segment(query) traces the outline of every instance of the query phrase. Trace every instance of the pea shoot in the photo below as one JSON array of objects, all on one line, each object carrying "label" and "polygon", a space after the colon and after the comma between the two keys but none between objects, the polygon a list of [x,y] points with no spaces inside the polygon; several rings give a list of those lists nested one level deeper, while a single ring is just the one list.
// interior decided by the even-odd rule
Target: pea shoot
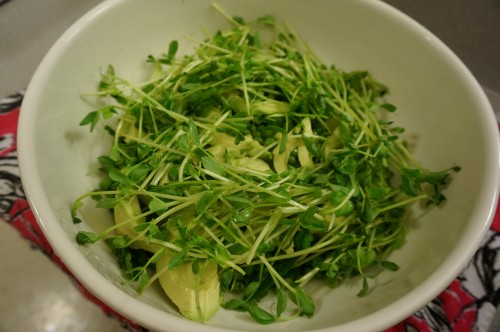
[{"label": "pea shoot", "polygon": [[[90,196],[98,207],[113,210],[115,224],[100,234],[79,230],[75,240],[83,246],[103,240],[113,251],[126,278],[135,283],[139,294],[157,279],[183,315],[192,320],[207,321],[220,307],[245,312],[259,323],[266,324],[301,316],[312,317],[315,311],[314,299],[307,293],[307,285],[314,279],[336,288],[349,278],[359,277],[362,281],[359,297],[369,292],[369,280],[382,271],[396,271],[399,265],[387,260],[389,253],[403,245],[406,233],[405,220],[409,207],[418,200],[436,206],[445,200],[443,189],[457,167],[435,172],[425,168],[414,159],[399,136],[405,130],[384,119],[383,114],[397,111],[396,107],[385,100],[389,89],[364,70],[348,72],[322,63],[292,29],[269,16],[246,22],[242,17],[232,17],[214,5],[232,26],[198,42],[192,54],[178,56],[179,42],[172,40],[165,54],[148,56],[146,60],[152,69],[151,79],[141,84],[133,84],[117,74],[111,64],[103,74],[97,94],[106,106],[89,113],[79,124],[93,131],[102,124],[114,139],[109,154],[99,157],[103,178],[99,188],[76,199],[71,210],[75,223],[79,223],[78,210]],[[275,296],[273,308],[265,308],[260,300]]]}]

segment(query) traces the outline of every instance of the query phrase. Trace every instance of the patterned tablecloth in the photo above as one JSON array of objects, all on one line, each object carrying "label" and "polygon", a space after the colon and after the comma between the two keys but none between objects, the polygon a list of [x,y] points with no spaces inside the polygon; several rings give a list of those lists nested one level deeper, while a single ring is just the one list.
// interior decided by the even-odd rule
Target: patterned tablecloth
[{"label": "patterned tablecloth", "polygon": [[[471,331],[484,332],[489,331],[495,316],[496,309],[500,302],[500,209],[497,207],[497,214],[479,249],[464,271],[437,297],[423,308],[395,326],[387,330],[388,332],[433,331]],[[16,134],[17,124],[23,93],[18,93],[0,101],[0,218],[16,228],[22,237],[33,244],[33,247],[39,249],[72,278],[71,273],[53,251],[37,224],[34,216],[31,212],[22,188],[17,161]],[[75,279],[75,284],[86,298],[100,306],[105,314],[119,320],[125,328],[131,331],[145,331],[147,330],[123,317],[109,308],[89,292]]]}]

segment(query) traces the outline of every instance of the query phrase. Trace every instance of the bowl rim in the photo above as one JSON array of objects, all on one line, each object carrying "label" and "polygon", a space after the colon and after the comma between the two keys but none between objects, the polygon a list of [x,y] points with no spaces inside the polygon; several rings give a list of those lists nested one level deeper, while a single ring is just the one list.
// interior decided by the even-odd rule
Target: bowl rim
[{"label": "bowl rim", "polygon": [[[37,110],[37,102],[41,96],[41,90],[37,89],[56,64],[66,45],[72,41],[82,28],[108,10],[119,4],[124,0],[105,0],[85,14],[68,28],[53,45],[43,59],[29,83],[21,108],[17,136],[19,167],[22,181],[28,202],[42,231],[51,245],[55,253],[78,280],[94,295],[118,313],[142,326],[156,329],[160,326],[158,318],[169,316],[168,328],[177,331],[190,331],[200,328],[199,324],[171,314],[136,300],[114,285],[96,270],[79,251],[60,226],[44,192],[40,175],[36,167],[36,156],[31,148],[35,139],[32,120]],[[461,237],[464,245],[452,251],[434,273],[406,295],[392,303],[368,315],[349,322],[316,331],[368,331],[386,329],[414,313],[434,298],[451,283],[467,264],[475,253],[492,222],[498,201],[500,177],[500,142],[497,124],[492,108],[483,90],[472,74],[461,61],[442,41],[413,19],[385,2],[369,0],[358,0],[373,10],[383,11],[390,19],[399,21],[419,34],[430,36],[435,40],[434,45],[442,55],[447,57],[455,69],[467,83],[481,109],[482,124],[488,137],[486,150],[491,153],[487,157],[486,171],[491,175],[490,180],[486,182],[478,200],[479,204],[471,218],[481,222],[480,228],[469,223]],[[204,331],[214,331],[229,330],[203,324]],[[387,317],[387,312],[391,312],[391,318]],[[402,306],[402,302],[412,304]]]}]

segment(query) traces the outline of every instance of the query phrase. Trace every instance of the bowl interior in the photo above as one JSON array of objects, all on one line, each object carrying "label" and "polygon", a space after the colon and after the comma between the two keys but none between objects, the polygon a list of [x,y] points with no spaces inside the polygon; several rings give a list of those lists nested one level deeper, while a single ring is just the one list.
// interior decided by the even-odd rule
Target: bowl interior
[{"label": "bowl interior", "polygon": [[[446,191],[448,201],[441,207],[424,214],[416,207],[409,222],[407,243],[390,257],[400,265],[400,271],[383,273],[373,282],[375,286],[367,297],[356,297],[360,284],[357,279],[333,291],[315,284],[310,289],[317,305],[317,312],[313,319],[304,318],[265,327],[252,322],[238,313],[221,310],[204,328],[208,330],[219,328],[256,331],[277,330],[300,331],[329,328],[333,331],[357,331],[380,330],[396,323],[424,305],[440,292],[462,269],[476,249],[491,220],[498,188],[498,143],[497,130],[490,106],[476,81],[457,58],[432,34],[394,9],[378,1],[326,0],[258,0],[242,2],[221,0],[217,3],[229,13],[250,19],[269,14],[289,23],[326,64],[333,64],[345,70],[366,69],[390,88],[389,100],[399,108],[391,119],[407,129],[405,136],[413,145],[416,158],[429,169],[437,170],[456,165],[463,167]],[[19,130],[19,156],[23,183],[32,207],[49,241],[72,272],[95,294],[120,313],[153,330],[195,330],[201,327],[182,318],[158,287],[149,288],[140,298],[123,282],[115,260],[103,245],[80,247],[73,240],[78,229],[100,230],[111,223],[111,215],[87,205],[82,211],[83,224],[73,225],[68,209],[75,198],[97,186],[98,179],[94,174],[97,166],[96,157],[107,152],[110,137],[103,131],[91,134],[77,125],[93,107],[80,95],[96,90],[100,71],[113,64],[118,74],[134,82],[145,80],[147,69],[144,62],[148,54],[159,54],[166,51],[171,40],[178,39],[182,52],[189,52],[191,44],[184,37],[191,36],[203,37],[202,29],[212,32],[230,27],[211,7],[210,1],[198,0],[116,0],[103,3],[81,19],[62,36],[41,64],[28,89],[22,109]]]}]

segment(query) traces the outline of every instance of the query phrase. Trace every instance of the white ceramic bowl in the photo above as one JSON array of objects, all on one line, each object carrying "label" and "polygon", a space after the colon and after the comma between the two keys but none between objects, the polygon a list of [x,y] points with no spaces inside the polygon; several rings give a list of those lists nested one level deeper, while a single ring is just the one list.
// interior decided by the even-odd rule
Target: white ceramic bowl
[{"label": "white ceramic bowl", "polygon": [[334,290],[319,288],[313,291],[318,313],[311,319],[304,318],[268,326],[257,325],[236,313],[222,310],[204,327],[180,317],[157,287],[150,288],[140,297],[135,296],[133,290],[122,284],[119,269],[107,250],[100,244],[84,249],[75,243],[74,236],[78,228],[98,229],[101,219],[111,223],[110,216],[101,211],[83,210],[84,225],[74,226],[68,209],[73,199],[96,186],[98,180],[88,173],[96,167],[95,157],[106,152],[107,145],[105,133],[89,134],[88,129],[79,127],[78,123],[91,109],[80,97],[81,93],[95,91],[101,69],[112,63],[120,74],[135,82],[143,79],[144,60],[149,53],[159,54],[165,51],[170,41],[192,35],[201,35],[202,28],[212,31],[229,26],[211,7],[209,0],[110,0],[104,2],[76,22],[57,42],[43,60],[29,86],[23,103],[19,126],[19,158],[23,183],[32,208],[41,227],[56,252],[76,277],[96,296],[126,317],[152,330],[187,331],[243,330],[256,331],[379,331],[407,317],[437,296],[461,271],[474,253],[490,224],[497,199],[499,176],[498,128],[488,101],[476,80],[456,56],[431,33],[411,19],[382,2],[371,0],[262,0],[242,1],[218,0],[219,4],[230,13],[250,18],[271,14],[290,23],[327,64],[333,63],[343,69],[368,69],[391,89],[390,100],[400,108],[393,118],[399,126],[407,127],[407,135],[416,141],[415,155],[428,169],[443,169],[455,164],[463,167],[447,190],[448,201],[442,208],[434,209],[413,223],[406,244],[390,257],[402,266],[398,272],[381,274],[369,296],[357,298],[358,285],[345,286]]}]

